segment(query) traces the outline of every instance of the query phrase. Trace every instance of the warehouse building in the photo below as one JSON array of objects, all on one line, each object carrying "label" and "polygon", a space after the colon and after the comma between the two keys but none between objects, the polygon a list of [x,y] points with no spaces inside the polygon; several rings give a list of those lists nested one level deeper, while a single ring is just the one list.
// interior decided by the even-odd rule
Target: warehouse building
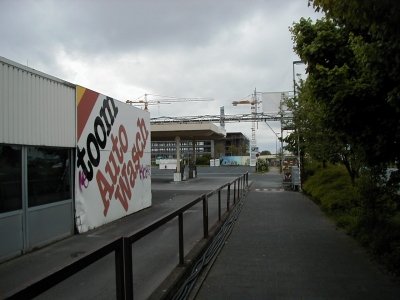
[{"label": "warehouse building", "polygon": [[[149,113],[77,85],[62,80],[0,57],[0,240],[0,261],[7,259],[71,235],[75,232],[84,232],[151,205],[150,150],[150,121]],[[142,184],[134,184],[140,180]]]}]

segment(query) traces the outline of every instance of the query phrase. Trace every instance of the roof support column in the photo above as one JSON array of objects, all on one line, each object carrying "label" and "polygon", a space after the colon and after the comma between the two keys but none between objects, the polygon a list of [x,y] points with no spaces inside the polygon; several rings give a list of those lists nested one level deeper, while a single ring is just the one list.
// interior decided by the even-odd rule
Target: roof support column
[{"label": "roof support column", "polygon": [[193,137],[192,144],[192,151],[191,160],[189,164],[189,178],[193,178],[197,177],[196,160],[196,141]]},{"label": "roof support column", "polygon": [[180,137],[178,136],[175,137],[176,147],[176,156],[177,162],[176,171],[177,173],[181,173],[180,166]]},{"label": "roof support column", "polygon": [[196,141],[194,138],[192,141],[192,165],[196,165]]}]

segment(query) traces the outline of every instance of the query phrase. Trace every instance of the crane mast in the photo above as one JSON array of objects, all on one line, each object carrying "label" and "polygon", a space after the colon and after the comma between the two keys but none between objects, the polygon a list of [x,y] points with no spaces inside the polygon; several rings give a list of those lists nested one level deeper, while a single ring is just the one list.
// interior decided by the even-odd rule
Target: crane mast
[{"label": "crane mast", "polygon": [[236,106],[240,104],[250,104],[251,106],[251,115],[253,116],[252,121],[251,133],[250,150],[250,166],[255,166],[256,164],[256,154],[258,153],[258,149],[256,141],[256,128],[257,120],[256,116],[258,115],[257,109],[259,102],[257,96],[257,92],[255,88],[254,93],[254,94],[252,94],[251,100],[244,100],[234,101],[231,103],[235,106]]}]

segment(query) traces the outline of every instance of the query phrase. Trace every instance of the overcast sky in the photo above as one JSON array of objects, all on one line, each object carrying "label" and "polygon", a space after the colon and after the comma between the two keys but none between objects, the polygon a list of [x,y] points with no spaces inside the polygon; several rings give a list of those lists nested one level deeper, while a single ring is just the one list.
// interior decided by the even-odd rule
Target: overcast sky
[{"label": "overcast sky", "polygon": [[[217,115],[221,106],[225,107],[225,114],[237,114],[250,113],[250,105],[232,107],[232,101],[239,100],[251,94],[255,88],[260,92],[281,92],[293,89],[292,74],[292,62],[299,59],[294,53],[289,27],[303,17],[320,18],[308,4],[308,0],[157,0],[135,1],[75,0],[0,0],[0,55],[6,58],[70,82],[81,85],[119,100],[136,99],[146,93],[187,98],[209,97],[215,100],[207,102],[187,102],[150,106],[151,117],[164,116],[193,116],[209,114]],[[269,150],[274,153],[276,148],[276,138],[267,125],[259,123],[256,131],[259,150]],[[241,131],[251,138],[251,123],[227,124],[226,131]],[[271,122],[271,127],[279,132],[279,125]]]}]

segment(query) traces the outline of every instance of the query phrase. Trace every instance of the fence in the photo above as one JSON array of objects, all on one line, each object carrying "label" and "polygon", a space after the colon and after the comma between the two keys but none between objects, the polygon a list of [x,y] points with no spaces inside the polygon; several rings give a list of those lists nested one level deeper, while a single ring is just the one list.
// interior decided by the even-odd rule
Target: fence
[{"label": "fence", "polygon": [[61,268],[46,275],[41,279],[33,280],[24,287],[10,293],[6,297],[6,299],[24,299],[36,297],[47,290],[109,254],[114,252],[115,258],[116,299],[133,299],[134,295],[133,284],[132,245],[139,240],[173,219],[178,218],[179,246],[179,265],[185,265],[184,254],[183,213],[198,203],[202,201],[203,221],[203,236],[206,240],[209,236],[208,199],[212,196],[218,194],[218,220],[222,221],[221,194],[226,187],[227,191],[226,203],[227,213],[240,200],[248,186],[248,174],[247,172],[234,180],[223,185],[217,189],[201,196],[180,208],[152,222],[152,223],[130,235],[117,238],[99,249],[92,252]]}]

